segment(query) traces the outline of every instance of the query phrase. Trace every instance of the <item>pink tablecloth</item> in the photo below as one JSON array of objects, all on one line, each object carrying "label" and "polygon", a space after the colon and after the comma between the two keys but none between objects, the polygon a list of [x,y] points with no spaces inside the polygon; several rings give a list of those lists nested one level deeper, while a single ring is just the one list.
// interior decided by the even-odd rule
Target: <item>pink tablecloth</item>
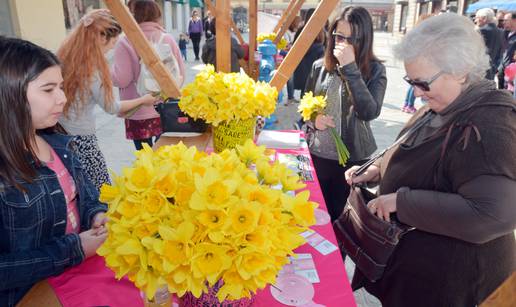
[{"label": "pink tablecloth", "polygon": [[[143,306],[143,302],[139,291],[131,282],[126,279],[118,281],[114,278],[114,273],[105,266],[103,258],[98,256],[89,259],[80,265],[70,269],[57,277],[50,278],[49,282],[64,307],[90,306],[137,307]],[[338,250],[324,256],[307,243],[297,249],[297,253],[312,253],[320,281],[314,284],[315,292],[314,303],[330,307],[341,307],[356,306],[342,259]],[[311,200],[319,203],[319,208],[326,210],[325,204],[313,166],[310,160],[314,181],[306,183],[311,195]],[[254,306],[258,307],[285,306],[274,299],[271,294],[269,287],[258,292]],[[331,224],[320,226],[315,226],[311,228],[336,245],[336,239]],[[297,150],[277,150],[277,153],[309,154],[307,147]]]}]

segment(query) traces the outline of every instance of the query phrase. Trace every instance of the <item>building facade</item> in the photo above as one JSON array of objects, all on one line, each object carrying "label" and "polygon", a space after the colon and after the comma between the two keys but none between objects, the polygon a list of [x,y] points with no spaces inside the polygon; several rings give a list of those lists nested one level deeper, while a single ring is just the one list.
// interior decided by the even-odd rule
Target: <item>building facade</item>
[{"label": "building facade", "polygon": [[62,0],[2,0],[0,3],[0,35],[22,38],[31,41],[48,49],[55,51],[59,46],[66,35],[65,20],[63,5]]},{"label": "building facade", "polygon": [[[386,30],[386,25],[391,24],[394,17],[394,9],[393,0],[341,0],[337,7],[342,8],[348,5],[363,6],[369,11],[373,19],[373,23],[375,30]],[[275,15],[282,15],[285,9],[288,7],[290,0],[258,0],[258,9],[259,11]],[[235,18],[240,19],[247,15],[248,0],[231,0],[234,14],[235,14],[235,10],[240,17],[234,16]],[[316,8],[320,1],[318,0],[306,0],[303,5],[301,11],[301,17],[309,9]],[[338,8],[335,12],[339,12]]]},{"label": "building facade", "polygon": [[[17,37],[28,40],[55,52],[65,38],[67,33],[76,25],[85,13],[92,9],[104,8],[105,6],[102,0],[0,0],[0,35],[12,37]],[[187,25],[192,7],[201,6],[202,0],[155,0],[161,6],[163,13],[163,24],[168,32],[176,33],[179,32],[186,32]]]},{"label": "building facade", "polygon": [[476,0],[395,0],[394,21],[393,19],[392,32],[395,34],[404,34],[415,26],[420,16],[430,14],[437,14],[442,11],[448,11],[464,15],[469,4],[476,2]]}]

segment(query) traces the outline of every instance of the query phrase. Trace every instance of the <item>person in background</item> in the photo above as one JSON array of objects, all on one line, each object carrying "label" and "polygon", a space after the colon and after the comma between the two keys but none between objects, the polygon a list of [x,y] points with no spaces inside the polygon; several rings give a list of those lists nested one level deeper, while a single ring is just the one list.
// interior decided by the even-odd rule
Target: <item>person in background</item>
[{"label": "person in background", "polygon": [[370,212],[380,219],[388,222],[394,219],[414,228],[403,236],[389,260],[382,277],[374,282],[365,279],[359,269],[355,271],[352,284],[353,290],[363,287],[381,301],[382,306],[389,307],[479,306],[516,268],[516,245],[514,231],[516,224],[516,158],[516,104],[507,91],[498,90],[492,81],[485,79],[485,72],[490,66],[488,53],[482,37],[468,18],[457,14],[445,13],[426,20],[410,31],[395,48],[395,56],[404,62],[406,73],[405,79],[414,89],[415,95],[427,103],[410,120],[400,134],[417,125],[423,125],[399,145],[391,149],[361,175],[355,176],[356,166],[346,172],[347,183],[379,183],[378,197],[370,201],[367,206]]},{"label": "person in background", "polygon": [[[279,51],[285,57],[288,52],[292,47],[294,43],[294,38],[297,31],[301,26],[302,20],[300,16],[295,16],[292,22],[286,32],[284,36],[287,41],[287,46],[286,50]],[[287,83],[287,101],[286,105],[287,105],[293,102],[298,102],[294,98],[294,80],[292,76]]]},{"label": "person in background", "polygon": [[182,56],[185,62],[187,61],[187,45],[189,41],[188,37],[186,34],[182,33],[180,35],[179,44],[179,48]]},{"label": "person in background", "polygon": [[67,269],[80,264],[87,258],[95,255],[96,250],[105,240],[107,236],[105,213],[108,207],[98,201],[98,192],[84,174],[82,165],[77,159],[78,150],[72,137],[64,134],[58,120],[68,102],[63,89],[63,81],[60,62],[54,54],[30,42],[14,38],[0,38],[0,108],[0,166],[0,210],[2,218],[0,222],[0,306],[14,307],[31,288],[34,284],[47,278],[61,274]]},{"label": "person in background", "polygon": [[210,29],[212,28],[212,23],[214,22],[214,18],[209,10],[206,13],[206,17],[204,18],[203,27],[205,34],[205,38],[206,40],[210,38],[213,35]]},{"label": "person in background", "polygon": [[402,112],[409,113],[411,114],[416,112],[417,110],[414,105],[416,97],[414,96],[414,92],[412,87],[409,87],[406,94],[404,105],[402,108]]},{"label": "person in background", "polygon": [[136,0],[129,0],[126,5],[127,5],[127,8],[128,6],[130,12],[131,12],[132,15],[134,11],[134,2],[135,4]]},{"label": "person in background", "polygon": [[486,79],[493,80],[496,74],[501,61],[502,56],[503,40],[503,31],[497,28],[495,16],[494,11],[488,8],[484,8],[477,11],[475,17],[475,22],[478,27],[486,45],[490,59],[491,66],[486,75]]},{"label": "person in background", "polygon": [[203,31],[203,23],[199,16],[199,14],[197,10],[193,10],[191,18],[189,21],[188,28],[188,33],[189,37],[192,42],[195,58],[196,61],[200,60],[199,57],[200,47],[200,43]]},{"label": "person in background", "polygon": [[[302,98],[305,92],[305,88],[308,76],[313,63],[324,55],[325,34],[325,30],[323,28],[317,36],[303,57],[301,61],[295,70],[293,75],[294,83],[294,88],[301,91],[300,97]],[[294,42],[296,41],[305,26],[315,10],[310,8],[306,13],[304,19],[303,26],[298,29],[294,38]]]},{"label": "person in background", "polygon": [[516,84],[516,54],[513,59],[514,61],[506,67],[504,73],[505,83],[507,87],[507,91],[508,90],[513,93],[513,96],[516,97],[515,82]]},{"label": "person in background", "polygon": [[506,87],[504,79],[504,74],[505,68],[513,62],[514,56],[516,52],[516,13],[507,13],[504,17],[504,25],[506,32],[506,36],[507,46],[505,50],[500,64],[498,68],[498,88],[501,89],[507,88]]},{"label": "person in background", "polygon": [[508,13],[502,10],[498,10],[496,13],[496,15],[497,27],[503,31],[504,31],[504,16]]},{"label": "person in background", "polygon": [[[344,172],[352,166],[361,164],[374,153],[377,148],[369,123],[380,115],[387,84],[386,72],[385,67],[373,53],[373,26],[371,16],[365,8],[356,6],[347,6],[330,25],[324,58],[315,61],[307,78],[305,93],[311,91],[315,95],[327,96],[327,104],[324,114],[318,114],[315,120],[306,122],[307,134],[307,141],[323,194],[331,219],[336,220],[341,213],[348,197],[350,187],[345,183]],[[339,134],[350,153],[346,166],[339,165],[337,151],[329,127],[335,127],[337,134]]]},{"label": "person in background", "polygon": [[[119,88],[119,94],[122,99],[138,99],[148,93],[138,93],[137,84],[141,73],[141,60],[127,37],[124,37],[117,42],[114,51],[114,63],[112,71],[113,84]],[[161,24],[162,14],[160,7],[154,0],[135,0],[134,5],[133,14],[136,21],[147,39],[151,42],[156,43],[160,42],[169,46],[173,57],[177,62],[181,76],[185,76],[185,66],[181,56],[181,52],[175,41],[174,37],[166,32]],[[136,149],[139,150],[143,148],[143,143],[147,143],[151,147],[162,133],[160,117],[152,105],[140,107],[135,113],[125,120],[125,126],[126,138],[133,141]],[[173,76],[180,87],[182,84],[182,78],[177,76]]]},{"label": "person in background", "polygon": [[[203,47],[202,54],[202,59],[203,63],[208,64],[213,64],[216,68],[216,25],[215,18],[213,18],[210,31],[214,35],[209,39],[207,40]],[[230,39],[231,41],[231,72],[240,72],[240,65],[238,60],[244,58],[244,51],[238,42],[236,38],[232,35]]]},{"label": "person in background", "polygon": [[137,98],[120,102],[117,94],[113,89],[113,85],[106,56],[115,45],[121,32],[120,26],[107,9],[92,10],[82,18],[78,24],[67,37],[56,53],[63,64],[64,91],[69,101],[64,107],[63,113],[59,121],[68,133],[76,136],[75,140],[78,147],[79,159],[83,165],[88,177],[99,190],[103,183],[109,183],[110,181],[104,156],[100,150],[95,133],[95,120],[94,109],[96,105],[100,106],[103,110],[111,114],[123,114],[130,110],[144,105],[151,106],[158,100],[149,94]]},{"label": "person in background", "polygon": [[[404,103],[404,105],[402,108],[402,112],[408,113],[412,114],[416,112],[417,110],[414,105],[416,97],[414,96],[414,92],[413,87],[410,86],[407,91]],[[424,20],[433,16],[435,16],[431,14],[424,14],[420,16],[419,17],[416,26],[421,22]]]}]

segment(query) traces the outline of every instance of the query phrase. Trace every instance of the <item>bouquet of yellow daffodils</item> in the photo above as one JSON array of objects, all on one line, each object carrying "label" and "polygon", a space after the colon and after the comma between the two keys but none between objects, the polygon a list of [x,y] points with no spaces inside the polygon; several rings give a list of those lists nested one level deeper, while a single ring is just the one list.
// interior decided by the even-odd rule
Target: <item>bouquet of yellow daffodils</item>
[{"label": "bouquet of yellow daffodils", "polygon": [[264,82],[256,82],[251,78],[244,74],[238,73],[217,73],[212,65],[207,65],[205,69],[196,75],[195,80],[183,88],[181,97],[179,104],[180,109],[194,119],[200,118],[216,127],[222,121],[242,120],[249,119],[260,115],[266,117],[274,112],[278,94],[275,88]]},{"label": "bouquet of yellow daffodils", "polygon": [[[313,92],[306,92],[303,96],[298,107],[298,111],[301,115],[304,121],[315,120],[316,115],[324,113],[327,102],[326,97],[320,96],[313,96]],[[339,164],[344,167],[350,155],[348,150],[343,142],[341,138],[337,133],[334,127],[328,127],[329,130],[335,142],[338,155],[339,159]]]},{"label": "bouquet of yellow daffodils", "polygon": [[[258,44],[263,42],[265,40],[269,40],[273,42],[274,41],[276,37],[276,33],[267,33],[269,34],[264,33],[260,33],[257,37],[257,42]],[[286,48],[287,47],[287,43],[286,39],[282,38],[279,41],[276,46],[278,50],[282,50]]]},{"label": "bouquet of yellow daffodils", "polygon": [[183,296],[188,290],[197,298],[220,280],[224,282],[217,295],[220,301],[249,297],[258,290],[274,282],[279,271],[296,248],[305,242],[300,234],[315,223],[314,210],[318,205],[308,200],[310,192],[304,191],[294,196],[287,193],[304,187],[298,176],[279,162],[271,163],[265,153],[265,147],[259,147],[249,140],[234,150],[226,150],[219,154],[207,154],[181,144],[161,147],[155,153],[148,145],[136,153],[137,158],[133,165],[123,170],[123,175],[114,177],[114,184],[102,186],[100,199],[109,205],[108,238],[97,252],[105,257],[106,263],[116,274],[117,278],[126,276],[151,299],[159,287],[168,286],[169,292]]}]

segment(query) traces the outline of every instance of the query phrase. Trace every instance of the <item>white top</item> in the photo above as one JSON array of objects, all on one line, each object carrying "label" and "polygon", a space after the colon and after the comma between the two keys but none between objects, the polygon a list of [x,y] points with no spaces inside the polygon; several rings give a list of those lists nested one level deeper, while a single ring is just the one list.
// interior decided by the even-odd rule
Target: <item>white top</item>
[{"label": "white top", "polygon": [[93,78],[91,85],[91,92],[89,96],[87,96],[88,102],[80,111],[73,107],[69,109],[68,117],[61,116],[59,122],[70,135],[95,135],[95,125],[96,123],[94,113],[94,109],[95,105],[99,105],[104,111],[110,114],[118,114],[120,109],[120,101],[118,91],[119,90],[113,89],[113,93],[114,101],[109,109],[106,107],[104,99],[104,91],[101,86],[100,76],[96,75]]}]

